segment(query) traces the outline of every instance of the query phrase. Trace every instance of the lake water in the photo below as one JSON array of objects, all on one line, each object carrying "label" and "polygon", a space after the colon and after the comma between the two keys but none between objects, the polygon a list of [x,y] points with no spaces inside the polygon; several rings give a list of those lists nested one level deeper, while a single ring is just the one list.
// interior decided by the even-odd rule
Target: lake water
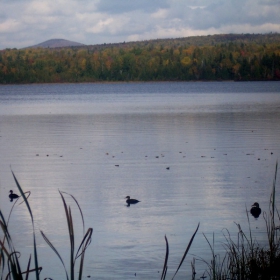
[{"label": "lake water", "polygon": [[[178,266],[188,242],[200,221],[200,227],[189,253],[175,279],[188,279],[191,274],[191,262],[195,255],[210,261],[211,253],[203,232],[211,241],[214,233],[217,253],[222,253],[223,229],[229,229],[234,239],[238,231],[235,221],[248,233],[246,210],[257,200],[263,211],[267,211],[276,162],[280,157],[280,82],[219,83],[182,82],[178,83],[68,84],[42,85],[14,85],[0,86],[0,207],[6,218],[13,204],[8,199],[9,189],[18,192],[11,173],[12,169],[24,190],[31,191],[29,202],[33,211],[39,255],[39,264],[43,267],[42,278],[65,279],[63,267],[56,256],[40,235],[40,229],[48,236],[62,256],[68,269],[69,257],[69,245],[66,221],[62,202],[58,190],[70,193],[77,199],[83,211],[86,227],[93,227],[92,242],[86,253],[84,279],[89,275],[93,279],[160,279],[165,256],[165,234],[168,238],[170,252],[167,279],[171,278]],[[31,219],[24,204],[15,207],[9,225],[16,249],[22,252],[21,263],[26,268],[29,254],[33,254]],[[265,224],[262,216],[256,219],[249,215],[253,235],[261,242],[266,238]],[[75,224],[76,248],[82,237],[81,220],[75,203],[69,198]],[[140,203],[127,207],[124,199],[127,195],[139,199]],[[200,261],[196,261],[198,280],[207,266]],[[279,174],[275,199],[280,202]]]}]

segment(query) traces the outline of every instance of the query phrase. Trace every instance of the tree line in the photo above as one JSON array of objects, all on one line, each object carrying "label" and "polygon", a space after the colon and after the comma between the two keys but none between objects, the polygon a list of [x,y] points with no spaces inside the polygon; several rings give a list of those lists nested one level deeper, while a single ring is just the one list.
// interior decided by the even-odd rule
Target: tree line
[{"label": "tree line", "polygon": [[280,34],[269,34],[263,35],[244,34],[240,35],[221,35],[192,37],[175,39],[155,40],[137,42],[62,48],[43,48],[7,49],[0,51],[0,84],[32,83],[92,82],[109,81],[185,81],[204,80],[208,81],[221,80],[253,81],[260,80],[280,80]]}]

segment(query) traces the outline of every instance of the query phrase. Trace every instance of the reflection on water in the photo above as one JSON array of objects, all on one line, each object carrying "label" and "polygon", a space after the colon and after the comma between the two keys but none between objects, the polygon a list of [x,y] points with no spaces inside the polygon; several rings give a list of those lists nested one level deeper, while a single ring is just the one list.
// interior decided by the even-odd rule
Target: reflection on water
[{"label": "reflection on water", "polygon": [[[39,230],[43,230],[56,247],[67,263],[69,256],[66,219],[58,189],[73,194],[82,208],[87,227],[93,227],[93,240],[86,254],[85,273],[95,279],[128,279],[137,277],[141,279],[159,279],[165,256],[165,234],[168,238],[170,249],[168,280],[173,274],[199,221],[201,226],[189,253],[206,258],[212,257],[202,233],[211,238],[214,231],[217,253],[222,247],[222,230],[227,227],[233,235],[237,233],[236,222],[246,231],[248,227],[246,212],[256,200],[262,207],[262,211],[268,211],[268,203],[274,175],[276,161],[279,157],[280,123],[280,83],[145,83],[141,84],[113,84],[5,86],[0,88],[0,201],[1,209],[6,215],[12,205],[7,196],[10,189],[16,189],[10,170],[11,166],[24,190],[32,193],[29,199],[34,215],[40,254],[39,262],[43,265],[42,277],[64,278],[63,268],[40,236]],[[15,246],[28,255],[32,250],[32,240],[29,214],[24,205],[18,205],[15,209],[11,219],[11,226],[15,233]],[[250,214],[250,222],[254,236],[265,239],[265,226],[261,214],[257,220]],[[82,237],[81,223],[78,208],[72,204],[73,215],[76,226],[75,233],[79,241]],[[194,256],[189,255],[175,279],[180,279],[191,273],[190,262]],[[128,194],[142,202],[127,207],[125,198]],[[196,262],[198,267],[203,265]]]}]

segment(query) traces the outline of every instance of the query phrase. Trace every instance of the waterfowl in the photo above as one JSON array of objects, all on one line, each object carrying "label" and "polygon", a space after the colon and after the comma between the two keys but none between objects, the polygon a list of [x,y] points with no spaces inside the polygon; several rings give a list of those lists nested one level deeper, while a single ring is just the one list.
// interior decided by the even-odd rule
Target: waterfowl
[{"label": "waterfowl", "polygon": [[131,199],[130,196],[124,197],[127,199],[126,202],[128,204],[135,204],[141,201],[137,200],[138,199]]},{"label": "waterfowl", "polygon": [[9,198],[12,200],[13,199],[19,198],[19,195],[15,194],[14,194],[12,190],[10,190]]},{"label": "waterfowl", "polygon": [[258,218],[261,213],[261,208],[259,207],[259,203],[255,202],[252,206],[252,207],[250,211],[250,212],[252,215],[253,216],[256,218]]}]

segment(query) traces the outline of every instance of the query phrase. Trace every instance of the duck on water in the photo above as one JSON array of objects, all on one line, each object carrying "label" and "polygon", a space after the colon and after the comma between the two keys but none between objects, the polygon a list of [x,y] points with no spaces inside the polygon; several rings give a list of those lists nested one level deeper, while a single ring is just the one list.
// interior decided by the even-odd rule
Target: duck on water
[{"label": "duck on water", "polygon": [[135,204],[141,201],[138,201],[140,200],[130,198],[130,196],[126,196],[125,199],[126,197],[126,202],[128,205],[129,207],[130,205],[131,204]]},{"label": "duck on water", "polygon": [[10,190],[10,192],[9,197],[12,202],[14,198],[15,199],[16,199],[20,197],[19,195],[13,193],[13,190]]},{"label": "duck on water", "polygon": [[259,204],[260,203],[256,202],[252,205],[251,211],[250,209],[250,212],[252,215],[253,216],[256,218],[258,218],[261,213],[261,207],[260,209]]}]

